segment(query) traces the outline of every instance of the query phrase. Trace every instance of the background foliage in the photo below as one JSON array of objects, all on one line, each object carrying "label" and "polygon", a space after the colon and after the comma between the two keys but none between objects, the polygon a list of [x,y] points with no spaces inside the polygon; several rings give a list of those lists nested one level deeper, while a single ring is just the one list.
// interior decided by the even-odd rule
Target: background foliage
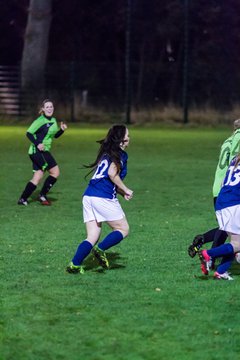
[{"label": "background foliage", "polygon": [[[74,86],[80,90],[87,89],[93,103],[98,102],[100,97],[103,104],[122,104],[124,98],[126,42],[126,1],[104,1],[52,0],[53,6],[48,56],[47,79],[52,76],[58,80],[52,87],[59,91],[71,80],[70,69],[64,77],[62,67],[75,63]],[[183,80],[183,56],[186,44],[184,36],[185,16],[186,9],[184,0],[157,1],[132,0],[131,34],[131,65],[132,97],[135,106],[173,103],[177,105],[181,104]],[[200,1],[189,1],[188,18],[188,30],[189,44],[188,48],[189,62],[189,101],[191,105],[205,105],[226,109],[239,102],[238,97],[240,86],[240,73],[238,62],[240,51],[239,31],[240,23],[240,5],[238,0],[215,0],[210,2]],[[19,63],[21,59],[29,1],[0,0],[2,15],[0,25],[1,34],[9,34],[0,38],[0,64],[10,65]],[[53,68],[55,68],[54,74],[50,75]]]}]

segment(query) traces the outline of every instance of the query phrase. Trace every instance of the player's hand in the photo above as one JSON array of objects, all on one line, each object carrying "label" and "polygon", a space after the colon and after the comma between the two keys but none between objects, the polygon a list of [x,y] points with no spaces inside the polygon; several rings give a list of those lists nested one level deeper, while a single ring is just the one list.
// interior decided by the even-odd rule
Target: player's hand
[{"label": "player's hand", "polygon": [[40,151],[44,151],[44,145],[45,144],[41,143],[37,145],[38,150]]},{"label": "player's hand", "polygon": [[128,188],[124,195],[125,200],[130,201],[128,200],[132,199],[133,195],[133,191],[129,189]]},{"label": "player's hand", "polygon": [[65,131],[67,128],[67,124],[63,122],[61,122],[60,125],[62,131]]}]

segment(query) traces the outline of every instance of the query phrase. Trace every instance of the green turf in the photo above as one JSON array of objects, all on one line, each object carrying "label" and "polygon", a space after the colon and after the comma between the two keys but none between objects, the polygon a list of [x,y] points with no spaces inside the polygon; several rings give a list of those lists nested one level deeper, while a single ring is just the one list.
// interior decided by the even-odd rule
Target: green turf
[{"label": "green turf", "polygon": [[[73,255],[78,244],[86,236],[82,220],[81,195],[86,185],[84,178],[85,172],[80,166],[93,161],[98,145],[94,142],[106,133],[106,127],[94,128],[71,126],[63,137],[54,142],[53,151],[60,166],[61,175],[50,196],[54,206],[44,208],[36,201],[37,191],[28,207],[21,207],[15,204],[31,173],[31,166],[27,155],[28,141],[25,137],[26,127],[0,127],[1,185],[0,213],[1,231],[1,360],[62,360],[107,360],[238,359],[240,330],[238,322],[240,305],[239,293],[240,283],[240,265],[234,264],[232,271],[234,278],[233,282],[214,281],[211,276],[204,278],[201,274],[198,260],[189,258],[186,250],[195,234],[216,226],[212,202],[211,186],[221,143],[230,133],[230,129],[192,129],[130,128],[131,144],[129,148],[129,172],[125,182],[134,192],[134,199],[129,202],[121,201],[130,223],[131,233],[127,239],[110,251],[109,256],[111,267],[110,271],[102,271],[90,256],[85,263],[87,270],[83,276],[65,274],[65,267]],[[103,235],[108,230],[104,226]]]}]

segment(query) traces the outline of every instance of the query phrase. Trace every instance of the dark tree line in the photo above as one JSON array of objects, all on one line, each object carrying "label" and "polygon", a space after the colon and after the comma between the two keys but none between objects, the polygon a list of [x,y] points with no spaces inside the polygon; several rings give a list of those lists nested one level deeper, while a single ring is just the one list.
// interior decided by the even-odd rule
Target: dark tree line
[{"label": "dark tree line", "polygon": [[[131,0],[131,83],[134,105],[151,105],[155,103],[168,103],[181,104],[182,96],[184,51],[186,51],[186,42],[184,36],[184,25],[188,27],[188,91],[190,104],[196,105],[208,105],[227,108],[238,102],[238,93],[240,89],[240,69],[238,57],[240,53],[240,4],[238,0],[188,1],[188,25],[184,21],[185,7],[186,1],[182,0],[161,1],[157,0]],[[70,63],[74,65],[74,86],[80,89],[87,89],[97,97],[103,94],[116,100],[124,97],[126,42],[126,0],[113,1],[109,0],[52,0],[52,16],[47,57],[48,82],[52,82],[61,87],[60,80],[66,83],[70,76],[68,71],[64,72],[63,67]],[[0,42],[0,64],[16,64],[21,62],[24,43],[24,36],[27,23],[29,0],[0,0],[1,10],[0,30],[2,35]]]}]

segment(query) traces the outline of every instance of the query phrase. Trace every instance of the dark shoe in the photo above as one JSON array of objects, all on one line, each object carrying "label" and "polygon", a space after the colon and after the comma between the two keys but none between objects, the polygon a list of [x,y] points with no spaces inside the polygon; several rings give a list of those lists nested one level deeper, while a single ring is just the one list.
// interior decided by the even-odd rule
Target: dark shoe
[{"label": "dark shoe", "polygon": [[98,246],[96,246],[96,247],[92,249],[92,251],[94,255],[98,261],[101,266],[106,269],[109,269],[109,264],[108,260],[104,251],[98,248]]},{"label": "dark shoe", "polygon": [[22,198],[19,199],[17,204],[20,205],[27,206],[28,205],[28,201]]},{"label": "dark shoe", "polygon": [[51,205],[51,203],[47,198],[46,196],[42,195],[40,195],[39,198],[39,200],[42,205],[49,206]]},{"label": "dark shoe", "polygon": [[73,264],[73,262],[72,262],[67,266],[66,270],[68,273],[75,274],[84,274],[84,270],[82,266],[78,266]]},{"label": "dark shoe", "polygon": [[189,256],[193,258],[194,257],[195,257],[199,250],[202,246],[204,242],[204,236],[202,235],[196,235],[194,239],[193,240],[192,244],[189,246],[188,251]]}]

